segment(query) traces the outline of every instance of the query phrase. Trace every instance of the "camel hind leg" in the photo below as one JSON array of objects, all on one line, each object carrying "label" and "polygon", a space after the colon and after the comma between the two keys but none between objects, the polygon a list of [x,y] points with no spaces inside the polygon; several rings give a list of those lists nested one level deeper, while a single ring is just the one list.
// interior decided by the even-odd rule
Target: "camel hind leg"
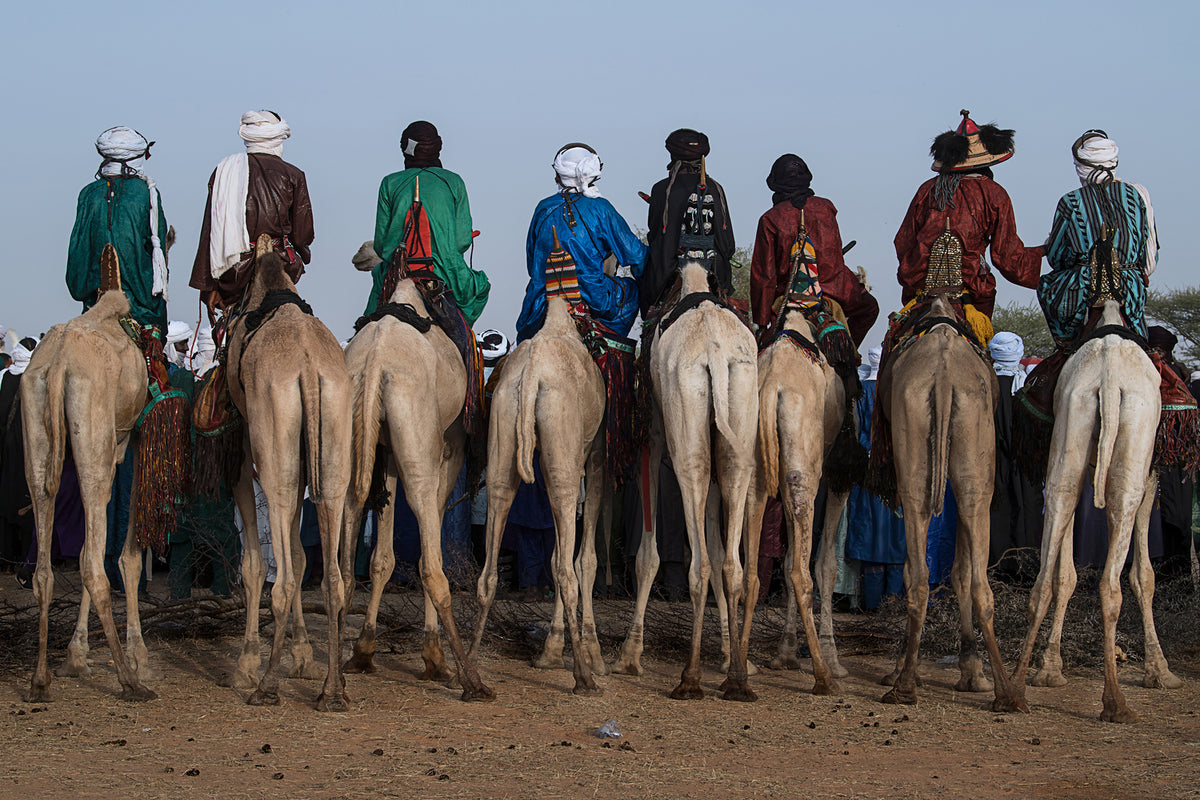
[{"label": "camel hind leg", "polygon": [[[1099,587],[1104,634],[1104,672],[1103,709],[1099,719],[1106,722],[1130,723],[1138,720],[1137,714],[1129,708],[1119,686],[1116,662],[1116,626],[1122,602],[1120,577],[1128,552],[1137,507],[1125,502],[1126,498],[1112,498],[1113,493],[1110,489],[1107,505],[1109,533],[1109,550]],[[1139,506],[1142,499],[1140,495],[1135,499]]]},{"label": "camel hind leg", "polygon": [[[312,645],[304,619],[301,586],[306,565],[306,556],[300,538],[300,529],[303,505],[303,491],[299,491],[294,514],[294,529],[287,540],[291,555],[292,573],[292,585],[291,638],[290,651],[293,661],[288,677],[307,680],[317,680],[323,677],[319,666],[315,663]],[[322,533],[322,554],[330,551]],[[329,620],[330,629],[336,628],[337,620]]]},{"label": "camel hind leg", "polygon": [[618,658],[612,667],[612,672],[638,676],[644,673],[640,659],[644,649],[644,628],[645,614],[654,579],[659,570],[660,562],[656,539],[656,519],[659,463],[661,463],[663,440],[661,416],[657,414],[652,426],[650,444],[642,449],[640,472],[643,528],[635,564],[637,591],[633,616]]},{"label": "camel hind leg", "polygon": [[259,545],[256,498],[252,480],[253,466],[249,449],[247,445],[245,458],[238,480],[233,489],[233,496],[243,523],[243,551],[241,568],[242,582],[246,612],[246,623],[241,648],[231,683],[236,689],[253,689],[258,683],[258,675],[261,664],[261,648],[259,634],[259,611],[266,566]]},{"label": "camel hind leg", "polygon": [[[392,575],[395,567],[394,543],[392,533],[394,522],[396,487],[398,475],[394,459],[388,454],[385,467],[385,488],[391,501],[378,513],[376,540],[370,563],[371,587],[363,625],[353,645],[352,655],[343,668],[345,672],[370,674],[376,672],[375,661],[378,613],[385,585]],[[353,564],[350,568],[350,580],[353,581]]]},{"label": "camel hind leg", "polygon": [[91,668],[87,660],[89,652],[88,635],[88,623],[91,606],[91,600],[87,588],[82,588],[80,604],[75,628],[70,642],[67,648],[67,655],[64,661],[55,671],[55,675],[61,677],[89,677],[91,673]]},{"label": "camel hind leg", "polygon": [[487,471],[487,510],[485,560],[477,585],[477,598],[480,608],[475,625],[474,636],[468,656],[473,662],[477,659],[490,610],[494,602],[498,586],[498,561],[500,546],[508,514],[514,500],[518,480],[515,459],[515,442],[510,431],[501,435],[499,425],[493,425],[490,430],[489,454]]},{"label": "camel hind leg", "polygon": [[583,541],[580,545],[575,568],[581,583],[580,591],[581,631],[582,645],[593,674],[604,675],[608,673],[607,665],[603,658],[598,639],[594,612],[593,593],[598,565],[596,550],[596,529],[602,506],[606,498],[606,476],[604,467],[603,428],[602,426],[588,458],[585,476],[585,488]]},{"label": "camel hind leg", "polygon": [[[1062,672],[1064,664],[1061,654],[1061,642],[1068,605],[1077,585],[1077,574],[1073,558],[1073,544],[1072,537],[1069,533],[1063,539],[1059,553],[1055,575],[1052,586],[1054,609],[1048,641],[1042,653],[1039,669],[1030,680],[1031,685],[1041,687],[1060,687],[1069,683]],[[1069,530],[1073,530],[1073,519],[1069,526]]]},{"label": "camel hind leg", "polygon": [[[845,678],[850,673],[840,662],[833,628],[833,596],[837,578],[837,559],[836,546],[839,522],[848,502],[849,492],[839,493],[828,491],[826,495],[826,510],[818,553],[817,567],[821,602],[819,618],[819,650],[832,678]],[[837,691],[835,684],[832,691]]]},{"label": "camel hind leg", "polygon": [[[138,597],[142,571],[144,550],[138,542],[134,527],[134,514],[131,513],[124,543],[119,560],[119,566],[125,589],[126,623],[126,656],[129,661],[130,668],[138,677],[139,681],[144,682],[151,678],[147,648],[142,635]],[[135,496],[133,502],[140,502]]]},{"label": "camel hind leg", "polygon": [[344,497],[323,498],[317,502],[318,523],[321,536],[324,573],[322,584],[329,630],[328,659],[325,682],[315,708],[321,711],[344,711],[349,709],[349,699],[341,666],[342,619],[345,600],[343,584],[339,568],[338,540],[343,526]]},{"label": "camel hind leg", "polygon": [[1157,485],[1157,478],[1151,473],[1137,514],[1133,537],[1134,563],[1129,575],[1132,590],[1137,598],[1142,616],[1145,652],[1143,686],[1147,688],[1174,689],[1182,687],[1182,681],[1171,672],[1158,639],[1153,617],[1153,599],[1155,588],[1155,578],[1148,551],[1148,536],[1149,518],[1153,506]]}]

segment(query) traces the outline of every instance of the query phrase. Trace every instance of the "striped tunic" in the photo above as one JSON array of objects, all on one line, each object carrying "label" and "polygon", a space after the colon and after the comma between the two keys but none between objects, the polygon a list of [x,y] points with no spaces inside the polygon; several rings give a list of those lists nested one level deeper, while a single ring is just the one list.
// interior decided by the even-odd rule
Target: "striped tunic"
[{"label": "striped tunic", "polygon": [[1145,204],[1134,186],[1118,181],[1085,186],[1063,195],[1057,206],[1046,254],[1052,270],[1039,281],[1038,298],[1055,339],[1067,341],[1078,335],[1086,323],[1091,275],[1089,259],[1092,248],[1101,238],[1102,225],[1111,233],[1114,251],[1121,264],[1124,287],[1122,310],[1128,322],[1139,333],[1145,337],[1144,309],[1146,292],[1146,249],[1149,230]]}]

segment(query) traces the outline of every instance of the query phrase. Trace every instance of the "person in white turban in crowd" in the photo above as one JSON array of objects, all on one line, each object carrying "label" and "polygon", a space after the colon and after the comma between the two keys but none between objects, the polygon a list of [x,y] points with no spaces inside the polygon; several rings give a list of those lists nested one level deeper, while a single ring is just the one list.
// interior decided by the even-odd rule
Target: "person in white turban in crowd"
[{"label": "person in white turban in crowd", "polygon": [[70,240],[65,280],[72,297],[82,302],[85,311],[97,302],[101,280],[100,257],[105,245],[112,244],[118,257],[122,288],[129,300],[133,318],[142,325],[165,330],[168,276],[164,243],[168,229],[159,193],[153,179],[144,171],[153,143],[131,128],[120,126],[103,131],[94,143],[102,161],[95,180],[83,188],[78,198],[76,217]]},{"label": "person in white turban in crowd", "polygon": [[171,320],[168,325],[165,337],[165,355],[172,372],[179,368],[187,368],[186,359],[188,349],[194,332],[188,323],[176,320]]},{"label": "person in white turban in crowd", "polygon": [[[543,324],[546,306],[545,270],[547,259],[553,248],[554,233],[574,261],[580,296],[594,318],[622,336],[627,335],[639,310],[637,281],[642,275],[649,251],[607,199],[603,198],[597,185],[603,165],[594,149],[583,143],[572,143],[560,148],[553,161],[557,191],[540,202],[534,212],[527,238],[527,268],[530,278],[516,327],[518,341],[530,338]],[[613,256],[617,265],[631,267],[632,277],[605,274],[605,259]]]},{"label": "person in white turban in crowd", "polygon": [[[476,340],[483,358],[483,364],[485,387],[485,414],[489,411],[491,395],[495,384],[493,377],[499,378],[500,368],[510,349],[509,339],[503,332],[493,329],[488,329],[476,335]],[[485,482],[486,472],[480,472],[479,485],[471,505],[471,530],[472,546],[475,559],[478,564],[483,564],[485,559],[487,499],[487,491]]]},{"label": "person in white turban in crowd", "polygon": [[995,485],[991,507],[991,530],[989,564],[995,565],[1009,577],[1018,577],[1022,563],[1036,565],[1036,560],[1020,559],[1014,549],[1037,548],[1041,537],[1043,509],[1043,497],[1040,482],[1027,475],[1014,455],[1013,434],[1014,395],[1025,384],[1026,370],[1022,362],[1025,351],[1023,339],[1015,333],[1000,330],[987,345],[998,380],[999,390],[995,415],[996,456]]},{"label": "person in white turban in crowd", "polygon": [[1146,289],[1156,264],[1158,240],[1149,194],[1143,186],[1116,178],[1119,153],[1118,145],[1101,130],[1088,130],[1072,144],[1072,155],[1081,187],[1061,196],[1056,209],[1051,232],[1046,244],[1046,256],[1052,270],[1040,279],[1037,294],[1052,334],[1060,346],[1076,338],[1087,324],[1090,304],[1091,265],[1093,250],[1106,235],[1110,242],[1122,285],[1116,289],[1122,312],[1129,326],[1144,337],[1147,333],[1144,317]]},{"label": "person in white turban in crowd", "polygon": [[216,347],[213,337],[211,328],[203,324],[194,338],[190,342],[186,356],[188,368],[198,377],[202,376],[208,372],[215,364]]},{"label": "person in white turban in crowd", "polygon": [[310,246],[314,238],[313,216],[305,173],[282,158],[284,141],[292,135],[288,123],[274,111],[248,111],[242,115],[239,135],[245,143],[245,151],[227,157],[218,164],[211,177],[200,237],[189,285],[201,292],[201,297],[209,309],[228,307],[239,300],[251,277],[255,243],[262,234],[270,235],[275,252],[284,259],[286,272],[293,282],[298,282],[311,258]]}]

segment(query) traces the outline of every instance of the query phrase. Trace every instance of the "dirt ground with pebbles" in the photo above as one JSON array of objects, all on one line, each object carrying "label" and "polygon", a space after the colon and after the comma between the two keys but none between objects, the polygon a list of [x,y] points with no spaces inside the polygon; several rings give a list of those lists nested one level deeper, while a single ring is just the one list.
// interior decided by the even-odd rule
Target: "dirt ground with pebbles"
[{"label": "dirt ground with pebbles", "polygon": [[[1200,797],[1200,663],[1195,654],[1171,664],[1185,686],[1172,692],[1142,689],[1140,664],[1121,665],[1122,688],[1141,722],[1120,726],[1099,722],[1101,673],[1092,669],[1073,672],[1066,688],[1027,690],[1032,713],[1001,715],[989,712],[990,696],[954,692],[955,665],[925,662],[918,706],[883,706],[878,678],[892,665],[883,655],[843,657],[852,674],[833,697],[813,697],[808,661],[800,672],[762,671],[750,680],[760,699],[749,705],[719,698],[715,620],[706,631],[705,699],[678,703],[666,695],[679,679],[680,662],[655,655],[655,632],[649,630],[645,675],[601,677],[602,697],[575,697],[570,672],[535,670],[506,643],[487,639],[480,668],[498,696],[493,703],[462,703],[457,690],[421,681],[418,636],[413,631],[380,650],[378,674],[347,676],[353,710],[335,715],[313,711],[319,681],[284,680],[278,707],[250,707],[243,692],[219,685],[234,665],[237,637],[149,636],[157,700],[139,704],[122,703],[103,636],[92,635],[92,677],[54,679],[50,704],[24,703],[33,663],[5,669],[0,694],[0,798],[260,798],[272,795],[300,798],[798,797],[847,798],[1175,798]],[[621,627],[629,615],[628,601],[605,601],[597,609]],[[624,737],[600,740],[594,731],[612,718]],[[318,649],[324,644],[318,617],[310,622]],[[601,636],[609,659],[616,647]]]}]

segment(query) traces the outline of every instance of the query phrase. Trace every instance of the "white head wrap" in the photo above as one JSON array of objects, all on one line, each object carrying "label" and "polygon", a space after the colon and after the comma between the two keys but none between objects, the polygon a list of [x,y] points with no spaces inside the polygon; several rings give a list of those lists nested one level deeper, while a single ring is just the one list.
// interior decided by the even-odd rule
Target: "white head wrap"
[{"label": "white head wrap", "polygon": [[193,331],[190,325],[186,322],[175,320],[169,322],[165,338],[167,344],[172,344],[189,339],[192,335]]},{"label": "white head wrap", "polygon": [[509,352],[509,340],[502,332],[489,328],[476,336],[477,342],[484,359],[484,365],[485,381],[489,378],[498,360]]},{"label": "white head wrap", "polygon": [[210,327],[201,327],[189,346],[187,358],[191,370],[198,376],[204,374],[213,366],[216,349]]},{"label": "white head wrap", "polygon": [[282,157],[283,141],[290,137],[290,128],[287,122],[271,111],[247,111],[242,115],[239,136],[245,141],[247,153],[265,153]]},{"label": "white head wrap", "polygon": [[153,280],[152,294],[161,295],[164,301],[168,300],[168,275],[165,255],[159,235],[158,224],[158,195],[155,181],[144,172],[145,160],[149,158],[149,151],[152,144],[141,134],[127,127],[117,126],[101,133],[96,140],[96,149],[104,160],[98,173],[102,177],[112,177],[132,173],[146,182],[150,199],[149,219],[151,236]]},{"label": "white head wrap", "polygon": [[[1116,143],[1105,135],[1090,135],[1090,131],[1083,136],[1084,140],[1079,146],[1072,148],[1076,172],[1082,184],[1101,183],[1117,180],[1114,173],[1119,161],[1119,149]],[[1153,209],[1148,192],[1143,185],[1126,181],[1138,192],[1142,199],[1146,210],[1148,233],[1146,245],[1146,276],[1151,275],[1155,270],[1158,245]]]},{"label": "white head wrap", "polygon": [[1006,331],[1000,331],[995,334],[988,344],[989,353],[993,359],[995,373],[1000,376],[1013,376],[1012,390],[1014,393],[1024,385],[1026,375],[1024,367],[1020,362],[1024,354],[1024,348],[1023,339],[1017,334]]},{"label": "white head wrap", "polygon": [[599,198],[601,194],[594,184],[599,180],[602,164],[598,156],[584,147],[572,147],[558,153],[553,163],[553,167],[564,190],[571,190],[582,193],[586,197]]},{"label": "white head wrap", "polygon": [[13,346],[11,354],[12,362],[6,371],[15,375],[21,375],[25,370],[29,362],[31,355],[31,351],[19,343]]},{"label": "white head wrap", "polygon": [[869,349],[867,354],[867,358],[870,370],[866,380],[877,380],[880,363],[882,355],[882,346],[876,346]]}]

